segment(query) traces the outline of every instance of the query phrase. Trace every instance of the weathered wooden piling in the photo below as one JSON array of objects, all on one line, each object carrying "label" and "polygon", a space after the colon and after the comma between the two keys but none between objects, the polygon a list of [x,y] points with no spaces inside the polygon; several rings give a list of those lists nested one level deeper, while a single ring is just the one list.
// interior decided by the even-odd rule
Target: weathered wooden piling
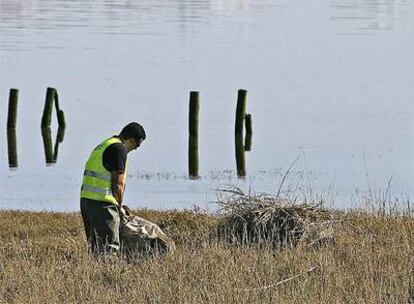
[{"label": "weathered wooden piling", "polygon": [[242,90],[242,89],[238,91],[238,95],[236,111],[235,128],[235,148],[236,160],[237,172],[238,176],[242,178],[246,176],[244,147],[243,140],[244,121],[246,112],[247,96],[247,90]]},{"label": "weathered wooden piling", "polygon": [[247,95],[247,90],[242,90],[242,89],[238,91],[237,105],[236,110],[235,131],[236,135],[238,133],[243,133],[244,127],[244,121],[246,113]]},{"label": "weathered wooden piling", "polygon": [[60,109],[59,100],[59,96],[57,90],[55,90],[55,107],[57,115],[58,123],[59,127],[63,127],[64,128],[66,127],[66,123],[64,111]]},{"label": "weathered wooden piling", "polygon": [[49,127],[42,127],[41,130],[44,148],[46,164],[49,165],[54,163],[53,143],[52,142],[51,128]]},{"label": "weathered wooden piling", "polygon": [[8,153],[8,157],[9,167],[12,168],[17,168],[18,166],[17,150],[16,135],[16,129],[14,128],[8,128],[7,131],[7,135]]},{"label": "weathered wooden piling", "polygon": [[54,89],[54,102],[56,113],[58,114],[60,110],[59,101],[59,97],[58,93],[56,89]]},{"label": "weathered wooden piling", "polygon": [[7,122],[7,134],[8,156],[9,168],[17,168],[18,166],[17,150],[16,129],[17,114],[18,100],[18,89],[11,88],[9,95],[8,113]]},{"label": "weathered wooden piling", "polygon": [[50,127],[52,119],[52,117],[53,105],[57,94],[56,93],[56,89],[48,87],[47,90],[45,104],[43,114],[42,116],[41,127],[44,128]]},{"label": "weathered wooden piling", "polygon": [[[50,165],[55,163],[57,159],[58,154],[59,144],[63,141],[66,124],[64,112],[60,109],[59,102],[59,98],[57,90],[54,88],[47,87],[46,97],[45,104],[43,113],[41,125],[41,129],[44,147],[45,154],[46,164]],[[55,145],[53,146],[51,130],[52,115],[53,109],[54,104],[57,116],[58,124],[58,132],[57,130]]]},{"label": "weathered wooden piling", "polygon": [[11,90],[10,88],[9,99],[8,110],[7,129],[12,129],[16,128],[17,113],[18,99],[18,89],[16,89],[12,88]]},{"label": "weathered wooden piling", "polygon": [[244,151],[251,151],[252,139],[252,119],[251,114],[246,114],[245,119],[245,127],[246,131],[245,138],[244,147]]},{"label": "weathered wooden piling", "polygon": [[198,136],[199,114],[199,92],[193,91],[190,92],[189,111],[189,140],[188,159],[189,177],[193,179],[199,179],[199,165],[198,142]]}]

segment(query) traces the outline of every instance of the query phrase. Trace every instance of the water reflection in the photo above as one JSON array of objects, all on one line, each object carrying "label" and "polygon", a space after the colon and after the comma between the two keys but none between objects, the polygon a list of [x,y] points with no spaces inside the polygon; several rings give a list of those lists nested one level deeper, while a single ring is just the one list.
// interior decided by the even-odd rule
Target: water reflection
[{"label": "water reflection", "polygon": [[[50,41],[44,38],[46,32],[59,32],[64,37],[68,37],[74,34],[81,35],[101,34],[106,35],[142,35],[161,36],[168,35],[176,29],[183,34],[199,31],[201,27],[212,23],[217,13],[245,10],[250,9],[250,0],[178,0],[167,2],[156,0],[133,1],[127,0],[119,1],[110,0],[100,1],[96,0],[78,1],[69,0],[55,1],[1,0],[0,8],[0,48],[10,50],[26,50],[29,45],[21,43],[27,39],[37,48],[50,49],[65,49],[67,46],[64,39]],[[87,49],[95,49],[97,46],[87,45]],[[30,41],[30,37],[40,37],[35,41]],[[28,30],[33,35],[27,35]]]},{"label": "water reflection", "polygon": [[[100,1],[96,0],[76,1],[71,0],[53,1],[29,1],[1,0],[0,5],[0,32],[2,37],[10,37],[2,41],[0,47],[7,49],[18,49],[22,42],[15,37],[24,35],[24,31],[15,31],[23,29],[31,31],[38,35],[45,30],[61,31],[65,34],[74,33],[73,31],[89,32],[94,34],[117,35],[167,35],[171,33],[171,29],[176,27],[180,33],[189,33],[200,29],[199,27],[217,21],[217,16],[222,14],[227,18],[234,12],[256,8],[270,8],[274,4],[264,1],[254,3],[250,0],[179,0],[167,2],[156,0],[133,1],[129,0],[110,0]],[[413,3],[409,0],[330,0],[329,4],[332,11],[330,15],[331,21],[340,27],[337,31],[341,33],[356,34],[369,34],[376,30],[392,30],[396,27],[404,9]],[[55,40],[52,46],[46,39],[37,47],[48,48],[67,48]]]},{"label": "water reflection", "polygon": [[332,12],[330,17],[331,21],[340,26],[339,33],[342,34],[371,34],[375,31],[382,30],[395,30],[402,13],[406,6],[412,4],[412,2],[403,0],[331,0],[330,5]]},{"label": "water reflection", "polygon": [[[60,144],[63,143],[65,134],[65,126],[59,126],[57,131],[56,138],[54,146],[53,145],[51,128],[49,127],[41,128],[41,132],[43,141],[45,155],[46,165],[52,165],[56,163],[58,158],[59,148]],[[16,128],[8,128],[7,131],[8,157],[9,168],[14,169],[18,167],[17,145],[16,132]]]},{"label": "water reflection", "polygon": [[251,151],[252,143],[252,118],[251,114],[246,114],[245,119],[245,127],[246,131],[244,145],[244,151],[247,152]]},{"label": "water reflection", "polygon": [[65,128],[64,126],[59,126],[58,130],[57,131],[55,143],[54,148],[53,146],[51,128],[49,127],[41,128],[42,137],[43,141],[45,156],[46,164],[48,165],[52,165],[56,163],[58,158],[59,146],[63,141],[64,140]]},{"label": "water reflection", "polygon": [[239,133],[235,135],[235,150],[236,160],[237,174],[239,178],[243,178],[246,177],[245,156],[245,150],[243,140],[243,133]]},{"label": "water reflection", "polygon": [[18,166],[17,149],[16,130],[15,128],[8,128],[7,131],[8,154],[8,160],[10,169],[11,168],[17,168]]},{"label": "water reflection", "polygon": [[54,156],[53,158],[54,162],[57,162],[59,147],[60,144],[63,143],[65,132],[65,126],[59,126],[57,132],[54,149]]}]

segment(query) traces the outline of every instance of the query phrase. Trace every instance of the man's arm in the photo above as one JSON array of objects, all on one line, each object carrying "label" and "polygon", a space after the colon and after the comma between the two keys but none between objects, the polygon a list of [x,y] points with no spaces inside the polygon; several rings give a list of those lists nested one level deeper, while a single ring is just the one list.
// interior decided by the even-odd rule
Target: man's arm
[{"label": "man's arm", "polygon": [[126,173],[123,171],[117,170],[115,171],[111,171],[111,187],[113,195],[120,206],[122,205],[124,190],[125,192],[124,174]]}]

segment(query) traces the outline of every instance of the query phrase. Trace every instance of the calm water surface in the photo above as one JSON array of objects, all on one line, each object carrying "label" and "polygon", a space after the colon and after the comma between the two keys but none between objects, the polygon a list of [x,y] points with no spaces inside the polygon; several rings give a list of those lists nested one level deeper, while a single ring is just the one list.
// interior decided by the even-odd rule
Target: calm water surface
[{"label": "calm water surface", "polygon": [[[0,208],[46,210],[77,210],[79,190],[84,163],[91,149],[105,137],[119,132],[126,122],[138,120],[147,128],[148,139],[139,151],[129,156],[129,177],[125,202],[133,207],[168,208],[185,208],[195,204],[207,209],[216,197],[214,188],[231,184],[256,192],[276,192],[286,169],[297,159],[285,186],[310,199],[320,195],[335,206],[352,207],[354,201],[370,192],[384,193],[391,178],[391,195],[409,199],[414,192],[413,123],[414,85],[414,0],[330,0],[326,1],[284,0],[213,0],[159,1],[92,0],[78,1],[56,0],[0,0],[0,99],[1,103],[0,132]],[[46,167],[39,125],[47,86],[56,87],[67,118],[67,128],[56,165]],[[249,90],[248,112],[252,113],[254,133],[252,151],[246,154],[248,176],[244,181],[236,179],[233,140],[236,94],[240,87]],[[188,94],[190,90],[200,90],[200,173],[203,178],[197,182],[186,179]],[[6,126],[8,93],[13,86],[20,89],[17,138],[19,168],[15,170],[8,169]]]}]

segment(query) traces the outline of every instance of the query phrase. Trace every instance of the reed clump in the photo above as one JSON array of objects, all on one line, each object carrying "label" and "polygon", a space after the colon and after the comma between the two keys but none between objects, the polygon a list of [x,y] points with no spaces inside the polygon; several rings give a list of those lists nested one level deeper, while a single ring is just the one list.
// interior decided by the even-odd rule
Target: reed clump
[{"label": "reed clump", "polygon": [[221,207],[220,213],[219,234],[220,238],[237,244],[244,245],[258,244],[262,246],[270,245],[272,248],[291,247],[301,244],[311,246],[334,242],[334,236],[335,230],[343,224],[340,214],[337,212],[323,208],[319,205],[293,202],[290,200],[266,194],[258,195],[247,195],[238,189],[227,190],[233,195],[225,197],[218,202]]}]

